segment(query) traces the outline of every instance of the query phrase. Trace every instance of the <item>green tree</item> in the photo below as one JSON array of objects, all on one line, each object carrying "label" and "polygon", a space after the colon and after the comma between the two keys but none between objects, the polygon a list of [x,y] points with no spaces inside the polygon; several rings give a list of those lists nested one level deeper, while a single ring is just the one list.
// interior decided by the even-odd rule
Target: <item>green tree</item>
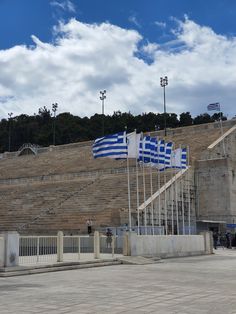
[{"label": "green tree", "polygon": [[193,120],[191,116],[190,112],[184,112],[180,114],[180,126],[188,126],[193,124]]}]

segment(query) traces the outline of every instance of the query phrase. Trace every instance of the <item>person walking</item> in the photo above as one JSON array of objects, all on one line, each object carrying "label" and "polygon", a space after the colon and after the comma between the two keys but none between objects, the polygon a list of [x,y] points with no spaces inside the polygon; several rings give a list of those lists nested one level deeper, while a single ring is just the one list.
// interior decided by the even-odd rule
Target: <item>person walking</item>
[{"label": "person walking", "polygon": [[217,249],[218,239],[218,234],[215,230],[213,233],[213,241],[214,249]]}]

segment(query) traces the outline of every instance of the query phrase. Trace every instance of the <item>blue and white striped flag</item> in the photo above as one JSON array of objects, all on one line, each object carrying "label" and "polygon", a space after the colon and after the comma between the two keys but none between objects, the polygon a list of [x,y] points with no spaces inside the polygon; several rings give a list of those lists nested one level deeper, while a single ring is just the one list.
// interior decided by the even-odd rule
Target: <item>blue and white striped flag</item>
[{"label": "blue and white striped flag", "polygon": [[209,111],[216,110],[220,111],[220,103],[211,103],[213,104],[209,104],[207,107],[208,112]]},{"label": "blue and white striped flag", "polygon": [[162,159],[163,161],[164,164],[164,152],[163,154],[163,158],[162,158],[160,150],[161,150],[161,143],[163,142],[162,140],[158,140],[158,138],[151,138],[151,146],[150,144],[151,150],[151,166],[159,168],[159,161],[160,163]]},{"label": "blue and white striped flag", "polygon": [[101,138],[96,139],[93,145],[93,154],[94,158],[100,158],[104,157],[116,159],[117,158],[127,158],[128,151],[127,148],[126,132],[121,132],[114,134],[105,136]]},{"label": "blue and white striped flag", "polygon": [[139,161],[145,163],[150,163],[151,161],[151,137],[149,136],[144,136],[143,139],[140,140],[139,149]]},{"label": "blue and white striped flag", "polygon": [[182,169],[186,169],[187,165],[187,150],[186,148],[180,149],[182,148],[179,148],[172,151],[171,160],[171,167],[174,168]]},{"label": "blue and white striped flag", "polygon": [[165,141],[163,140],[158,140],[157,143],[157,148],[156,157],[155,166],[159,169],[161,170],[164,169],[165,165]]},{"label": "blue and white striped flag", "polygon": [[186,169],[187,167],[187,149],[185,148],[182,149],[181,160],[181,167],[182,169]]},{"label": "blue and white striped flag", "polygon": [[150,149],[151,161],[150,159],[151,166],[154,166],[155,167],[157,163],[157,148],[158,142],[157,138],[153,137],[151,137],[150,142]]},{"label": "blue and white striped flag", "polygon": [[165,168],[170,168],[171,166],[171,159],[173,144],[172,142],[169,142],[165,144]]}]

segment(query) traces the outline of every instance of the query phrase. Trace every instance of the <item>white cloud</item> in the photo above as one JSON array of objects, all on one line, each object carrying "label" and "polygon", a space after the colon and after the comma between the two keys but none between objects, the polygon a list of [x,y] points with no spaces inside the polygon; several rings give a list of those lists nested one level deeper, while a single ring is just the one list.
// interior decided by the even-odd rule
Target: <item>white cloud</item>
[{"label": "white cloud", "polygon": [[139,28],[141,28],[141,25],[138,21],[137,17],[134,15],[132,15],[128,18],[129,22],[130,22],[137,26]]},{"label": "white cloud", "polygon": [[[179,113],[189,111],[196,115],[206,111],[207,103],[220,102],[224,112],[235,116],[234,104],[236,79],[236,38],[229,38],[215,33],[208,27],[203,27],[186,18],[184,21],[179,21],[174,33],[176,39],[163,45],[159,43],[149,43],[140,47],[143,38],[137,31],[124,29],[107,23],[97,24],[85,24],[73,19],[66,24],[61,22],[54,30],[54,43],[44,43],[35,36],[31,36],[34,43],[31,47],[17,46],[7,50],[0,50],[0,117],[7,117],[7,113],[11,111],[16,115],[23,113],[32,114],[38,111],[39,107],[46,106],[50,108],[52,103],[58,102],[59,106],[59,112],[69,111],[80,116],[89,116],[101,111],[101,103],[99,99],[99,90],[107,89],[107,98],[105,102],[105,114],[112,114],[115,110],[130,111],[135,114],[148,111],[163,112],[163,92],[159,84],[160,76],[168,75],[169,83],[166,89],[167,111]],[[153,59],[151,64],[136,56],[145,54]]]},{"label": "white cloud", "polygon": [[76,11],[75,5],[69,0],[61,0],[63,1],[56,0],[52,0],[50,3],[50,5],[58,8],[64,11],[67,11],[71,13],[75,13]]},{"label": "white cloud", "polygon": [[163,29],[164,28],[166,28],[166,23],[165,22],[155,21],[155,25]]}]

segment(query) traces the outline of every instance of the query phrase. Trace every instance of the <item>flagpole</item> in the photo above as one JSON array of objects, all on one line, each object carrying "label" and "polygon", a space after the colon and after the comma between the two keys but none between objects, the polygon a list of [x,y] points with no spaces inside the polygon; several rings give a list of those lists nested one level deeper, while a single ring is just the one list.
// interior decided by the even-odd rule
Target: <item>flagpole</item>
[{"label": "flagpole", "polygon": [[153,179],[152,172],[152,168],[150,165],[150,181],[151,197],[151,207],[152,223],[152,233],[154,236],[154,215],[153,200],[153,181],[152,183]]},{"label": "flagpole", "polygon": [[[144,158],[144,149],[143,132],[142,135],[142,162],[143,160],[142,165],[143,182],[143,192],[144,204],[146,201],[146,184],[145,175]],[[147,214],[146,207],[145,205],[144,212],[144,223],[145,231],[145,235],[147,235]]]},{"label": "flagpole", "polygon": [[[177,235],[179,235],[179,222],[178,207],[178,185],[177,181],[179,180],[175,180],[175,192],[176,196],[175,194],[176,200],[176,221],[177,231]],[[177,170],[176,173],[177,175]]]},{"label": "flagpole", "polygon": [[129,164],[129,159],[127,155],[127,179],[128,183],[127,181],[128,185],[128,208],[129,224],[129,231],[133,230],[132,229],[131,222],[131,206],[130,191],[130,179]]},{"label": "flagpole", "polygon": [[167,210],[166,195],[166,169],[164,169],[164,184],[165,188],[164,199],[164,203],[165,219],[165,232],[166,236],[168,234],[167,229],[168,228],[167,221]]},{"label": "flagpole", "polygon": [[[183,227],[182,233],[184,236],[185,232],[185,219],[184,214],[185,216],[184,205],[184,186],[183,173],[182,166],[181,169],[181,199],[182,215],[182,229]],[[182,148],[180,144],[180,148],[182,151]]]},{"label": "flagpole", "polygon": [[173,176],[174,174],[172,169],[172,173],[171,188],[171,210],[172,226],[172,236],[174,233],[174,193],[173,180]]},{"label": "flagpole", "polygon": [[[137,155],[136,157],[136,185],[136,190],[137,206],[137,214],[138,230],[138,235],[140,235],[140,218],[139,201],[139,179],[138,174],[139,176],[138,169],[138,164]],[[137,148],[137,136],[135,136],[136,145],[135,145]],[[136,134],[136,130],[135,128],[135,132]],[[138,144],[139,146],[139,143]]]},{"label": "flagpole", "polygon": [[159,147],[160,143],[160,139],[159,141],[157,137],[157,150],[158,154],[157,169],[157,179],[159,195],[158,198],[158,226],[161,227],[161,208],[160,191],[160,176],[159,165],[159,161],[160,145]]},{"label": "flagpole", "polygon": [[188,206],[189,204],[188,209],[188,221],[189,229],[188,227],[189,231],[189,236],[191,233],[191,203],[190,186],[190,150],[188,145],[187,148],[187,163],[188,171],[187,169],[188,173],[188,181],[187,179],[188,185]]}]

